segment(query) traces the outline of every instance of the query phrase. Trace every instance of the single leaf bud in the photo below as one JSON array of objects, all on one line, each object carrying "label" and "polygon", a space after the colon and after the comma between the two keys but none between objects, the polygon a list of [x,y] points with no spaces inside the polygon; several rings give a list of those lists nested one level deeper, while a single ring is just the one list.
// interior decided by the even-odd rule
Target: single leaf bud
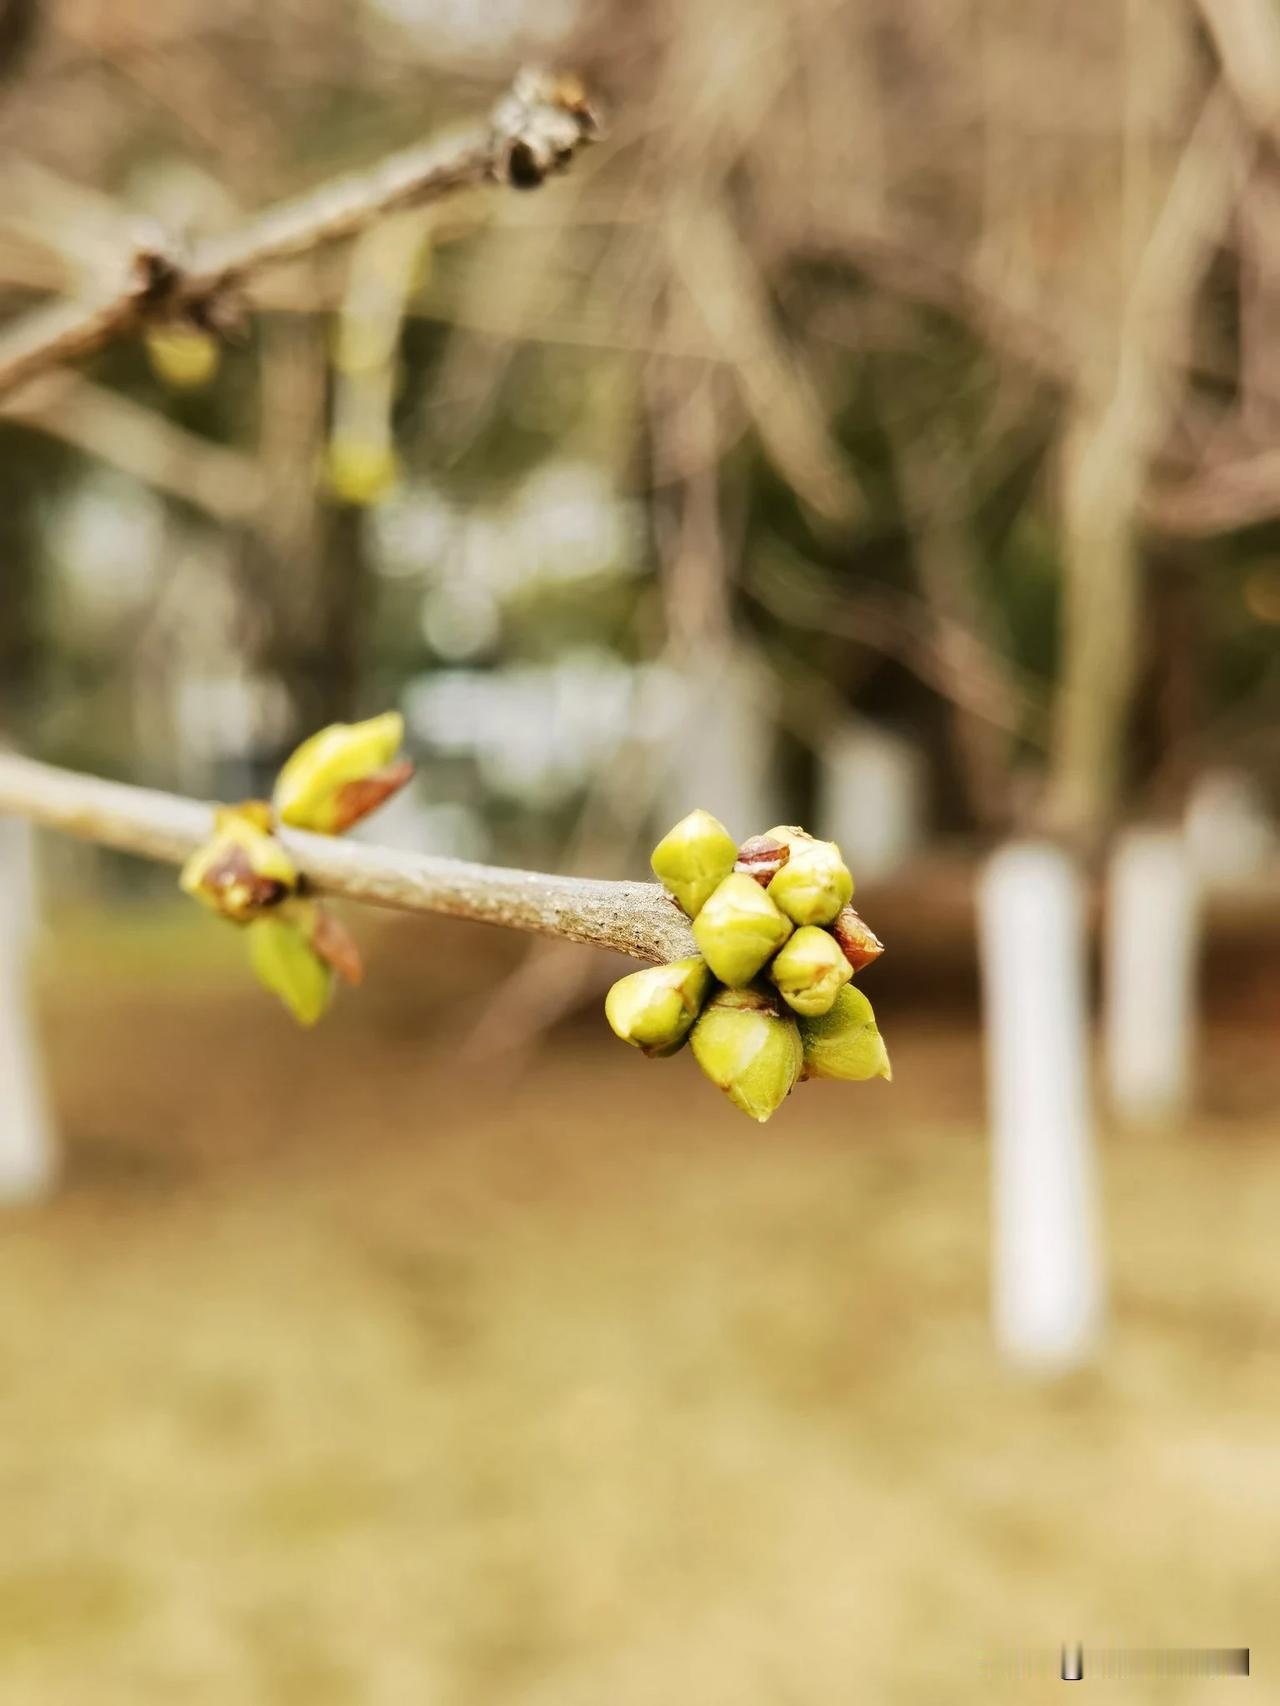
[{"label": "single leaf bud", "polygon": [[767,893],[784,914],[797,925],[829,925],[849,901],[853,891],[853,880],[834,842],[805,838],[791,841],[789,859],[771,880]]},{"label": "single leaf bud", "polygon": [[711,987],[712,977],[703,959],[695,956],[646,969],[623,977],[612,986],[605,1000],[605,1016],[616,1035],[651,1057],[671,1055],[682,1047]]},{"label": "single leaf bud", "polygon": [[652,854],[651,867],[659,880],[690,918],[695,918],[707,900],[723,879],[732,872],[737,854],[736,845],[724,825],[707,811],[698,808],[679,821],[657,845]]},{"label": "single leaf bud", "polygon": [[780,1105],[796,1083],[802,1064],[802,1049],[797,1024],[770,992],[754,989],[718,989],[695,1023],[689,1044],[701,1070],[749,1117],[763,1124]]},{"label": "single leaf bud", "polygon": [[833,936],[819,927],[805,926],[796,930],[770,964],[768,974],[790,1008],[798,1014],[811,1017],[828,1013],[842,988],[852,976],[852,967]]},{"label": "single leaf bud", "polygon": [[209,383],[217,371],[220,361],[220,348],[217,340],[209,331],[188,323],[177,322],[153,327],[145,333],[145,346],[149,362],[156,375],[174,390],[199,390]]},{"label": "single leaf bud", "polygon": [[719,981],[733,988],[747,985],[762,969],[791,934],[792,926],[763,889],[750,877],[742,873],[730,873],[719,884],[693,920],[693,935],[702,955]]},{"label": "single leaf bud", "polygon": [[855,974],[876,960],[884,951],[884,945],[851,906],[844,906],[831,926],[831,931],[849,962]]},{"label": "single leaf bud", "polygon": [[283,901],[298,888],[298,873],[284,847],[262,826],[270,820],[265,802],[247,802],[243,807],[220,807],[215,814],[215,835],[186,860],[178,881],[184,892],[233,922],[244,923]]},{"label": "single leaf bud", "polygon": [[892,1072],[886,1048],[878,1030],[870,1004],[860,990],[849,984],[840,991],[830,1011],[820,1016],[801,1019],[805,1077],[861,1081],[877,1077],[892,1080]]},{"label": "single leaf bud", "polygon": [[788,860],[790,849],[786,844],[769,836],[756,836],[750,838],[739,847],[734,871],[749,875],[763,887],[767,887],[772,878]]},{"label": "single leaf bud", "polygon": [[332,495],[341,502],[359,507],[375,505],[390,493],[400,477],[400,465],[393,446],[387,443],[335,439],[328,447],[324,471],[326,482]]},{"label": "single leaf bud", "polygon": [[250,960],[255,974],[266,989],[278,997],[302,1026],[311,1027],[320,1019],[328,1006],[333,986],[333,971],[308,942],[304,928],[288,918],[258,918],[249,925]]},{"label": "single leaf bud", "polygon": [[302,743],[282,766],[274,791],[273,804],[278,820],[293,827],[325,834],[340,834],[380,805],[410,779],[414,768],[407,758],[393,763],[403,737],[403,718],[394,711],[359,723],[329,725]]}]

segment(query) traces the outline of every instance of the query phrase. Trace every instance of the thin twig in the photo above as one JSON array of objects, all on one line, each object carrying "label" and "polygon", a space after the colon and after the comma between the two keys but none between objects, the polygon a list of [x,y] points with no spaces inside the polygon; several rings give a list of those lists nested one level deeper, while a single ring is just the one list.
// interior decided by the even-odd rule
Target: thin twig
[{"label": "thin twig", "polygon": [[232,526],[252,519],[261,504],[266,486],[252,457],[187,430],[121,392],[97,385],[68,370],[54,370],[25,386],[13,397],[0,400],[0,420],[11,420],[46,433]]},{"label": "thin twig", "polygon": [[187,257],[148,245],[126,262],[98,297],[87,301],[61,301],[32,312],[0,335],[0,394],[56,365],[81,358],[154,317],[186,313],[216,320],[222,298],[261,270],[358,233],[384,215],[430,204],[462,189],[495,181],[530,186],[564,165],[595,132],[595,118],[575,82],[523,71],[488,121],[451,136],[418,145],[388,157],[369,170],[345,176],[258,215],[237,231],[205,239]]},{"label": "thin twig", "polygon": [[[294,831],[281,831],[281,837],[300,871],[315,891],[402,911],[437,913],[606,948],[652,963],[686,956],[694,951],[688,922],[660,888],[648,883],[592,880],[491,867],[443,857],[413,854]],[[0,811],[104,846],[164,862],[180,863],[210,836],[214,810],[209,804],[67,771],[7,753],[0,753]]]}]

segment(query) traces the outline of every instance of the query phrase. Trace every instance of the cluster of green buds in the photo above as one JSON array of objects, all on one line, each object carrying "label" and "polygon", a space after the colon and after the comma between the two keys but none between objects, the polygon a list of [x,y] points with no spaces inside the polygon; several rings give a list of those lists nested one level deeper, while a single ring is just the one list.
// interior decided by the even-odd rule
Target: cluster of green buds
[{"label": "cluster of green buds", "polygon": [[891,1079],[889,1059],[869,1002],[849,981],[884,952],[882,944],[852,907],[853,880],[838,847],[795,826],[778,826],[739,845],[714,815],[697,809],[680,821],[653,849],[652,870],[691,921],[699,954],[627,975],[612,986],[604,1005],[608,1022],[619,1037],[651,1056],[670,1056],[687,1042],[700,1068],[749,1117],[764,1123],[802,1078]]},{"label": "cluster of green buds", "polygon": [[281,768],[271,801],[257,800],[216,808],[213,836],[189,857],[178,880],[183,891],[247,933],[250,963],[258,979],[304,1026],[314,1025],[328,1008],[337,976],[355,986],[364,976],[357,946],[343,924],[306,890],[306,883],[276,831],[280,825],[327,835],[342,834],[402,787],[413,774],[412,762],[399,756],[404,724],[396,712],[358,723],[329,725],[300,745]]}]

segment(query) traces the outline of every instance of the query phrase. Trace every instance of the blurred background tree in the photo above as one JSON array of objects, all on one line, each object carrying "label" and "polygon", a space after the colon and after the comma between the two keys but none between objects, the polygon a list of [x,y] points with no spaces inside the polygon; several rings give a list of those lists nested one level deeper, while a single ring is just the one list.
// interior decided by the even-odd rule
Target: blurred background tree
[{"label": "blurred background tree", "polygon": [[[47,837],[37,863],[57,901],[40,945],[25,826],[0,816],[0,1508],[0,1677],[22,1703],[652,1705],[656,1700],[986,1702],[977,1654],[1068,1639],[1260,1641],[1274,1613],[1277,999],[1275,807],[1280,780],[1280,16],[1271,0],[37,0],[0,0],[0,357],[33,308],[101,290],[143,245],[233,233],[262,208],[487,112],[522,62],[575,67],[608,116],[608,136],[536,193],[471,190],[252,277],[229,336],[162,324],[0,394],[0,739],[46,760],[207,798],[267,793],[282,755],[325,720],[401,708],[419,775],[368,827],[371,840],[600,876],[640,874],[655,837],[694,804],[743,833],[794,818],[841,842],[887,954],[868,979],[897,1074],[856,1101],[812,1083],[762,1139],[682,1059],[652,1070],[603,1023],[553,1023],[629,965],[449,919],[362,916],[369,984],[305,1037],[246,978],[239,942],[179,899],[172,873]],[[1112,1112],[1160,1109],[1144,1135],[1093,1118],[1085,941],[1106,910],[1104,1031]],[[1107,883],[1079,883],[1080,857],[1116,840]],[[1008,1370],[1050,1350],[1061,1379],[1014,1383]],[[1004,968],[979,1027],[977,957]],[[1196,981],[1201,877],[1209,877],[1206,975]],[[1107,1205],[1095,1240],[1095,1132]]]},{"label": "blurred background tree", "polygon": [[74,374],[4,400],[3,686],[9,734],[39,754],[209,794],[244,789],[317,722],[400,700],[427,758],[408,835],[418,844],[563,858],[572,826],[633,864],[650,825],[693,796],[751,823],[763,798],[802,818],[823,813],[824,771],[870,777],[878,753],[904,793],[903,851],[929,831],[966,835],[1040,822],[1090,837],[1117,811],[1168,810],[1205,765],[1232,764],[1274,789],[1277,607],[1275,282],[1269,262],[1272,109],[1256,97],[1259,63],[1280,68],[1280,41],[1266,5],[1047,4],[699,0],[696,5],[469,5],[147,6],[50,0],[5,10],[0,263],[7,311],[89,281],[148,225],[197,234],[485,105],[522,57],[577,65],[613,112],[610,139],[562,183],[529,198],[474,198],[381,225],[348,249],[301,260],[255,283],[248,337],[215,349],[122,343]]}]

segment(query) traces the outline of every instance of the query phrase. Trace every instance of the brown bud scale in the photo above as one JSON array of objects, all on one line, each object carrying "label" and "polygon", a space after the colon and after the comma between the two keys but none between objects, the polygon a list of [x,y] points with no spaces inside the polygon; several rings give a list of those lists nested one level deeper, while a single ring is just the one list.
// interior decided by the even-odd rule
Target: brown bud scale
[{"label": "brown bud scale", "polygon": [[230,846],[205,872],[202,886],[218,898],[233,917],[245,917],[279,903],[289,891],[284,883],[255,871],[248,854],[240,847]]},{"label": "brown bud scale", "polygon": [[855,974],[878,959],[884,951],[884,945],[851,905],[845,905],[831,925],[831,931],[850,964]]},{"label": "brown bud scale", "polygon": [[334,833],[341,833],[371,813],[408,783],[414,773],[413,760],[402,758],[375,774],[350,781],[339,788],[336,795],[336,820]]},{"label": "brown bud scale", "polygon": [[751,876],[765,889],[778,870],[789,861],[790,848],[785,844],[766,835],[749,837],[739,848],[733,871]]},{"label": "brown bud scale", "polygon": [[310,937],[310,946],[346,983],[354,987],[360,985],[363,980],[363,965],[356,942],[345,926],[330,912],[322,907],[317,907]]}]

